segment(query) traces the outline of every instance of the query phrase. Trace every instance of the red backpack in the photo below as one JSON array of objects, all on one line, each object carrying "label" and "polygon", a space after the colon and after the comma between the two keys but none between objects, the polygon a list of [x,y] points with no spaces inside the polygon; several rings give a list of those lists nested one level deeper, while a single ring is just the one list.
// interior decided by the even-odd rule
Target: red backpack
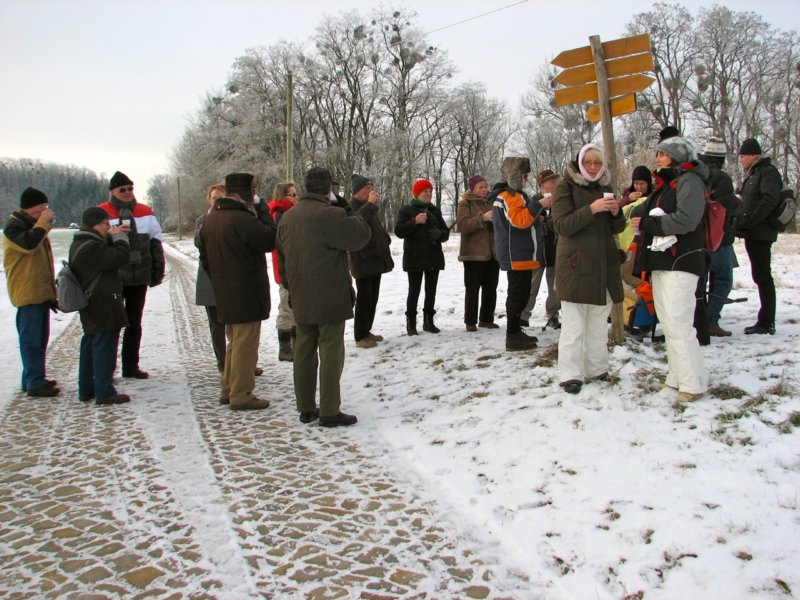
[{"label": "red backpack", "polygon": [[703,218],[703,223],[705,235],[705,241],[706,249],[710,252],[715,252],[720,246],[724,237],[726,217],[727,210],[722,204],[711,198],[711,194],[708,191],[705,196],[706,204],[705,212]]}]

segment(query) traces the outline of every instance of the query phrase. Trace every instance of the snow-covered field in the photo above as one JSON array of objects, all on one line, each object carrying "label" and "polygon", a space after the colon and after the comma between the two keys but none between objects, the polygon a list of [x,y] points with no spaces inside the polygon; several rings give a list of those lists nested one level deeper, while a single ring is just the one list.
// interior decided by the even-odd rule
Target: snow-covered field
[{"label": "snow-covered field", "polygon": [[[436,320],[443,333],[406,337],[403,318],[407,279],[400,268],[402,243],[393,240],[396,270],[384,277],[375,331],[387,339],[375,349],[355,349],[350,325],[347,329],[347,359],[343,380],[343,409],[360,417],[346,435],[420,487],[414,491],[443,506],[471,534],[498,549],[497,562],[556,579],[566,598],[740,598],[793,597],[800,594],[800,322],[797,264],[800,236],[783,235],[774,248],[773,271],[778,289],[776,336],[744,336],[741,329],[753,323],[758,302],[743,244],[734,246],[740,263],[732,296],[748,300],[725,307],[721,325],[734,331],[733,337],[713,340],[704,350],[712,387],[707,397],[690,405],[675,405],[674,393],[660,390],[667,366],[663,346],[628,342],[612,351],[610,382],[588,384],[576,397],[560,391],[553,359],[557,331],[539,332],[544,322],[544,287],[530,328],[540,339],[540,349],[530,353],[506,353],[503,329],[466,333],[463,322],[463,286],[457,234],[446,245],[447,268],[440,277]],[[9,303],[2,273],[0,307],[1,414],[19,391],[19,364],[13,309]],[[273,365],[277,347],[272,317],[262,328],[261,366]],[[169,239],[170,251],[187,261],[197,256],[190,240]],[[170,328],[166,311],[145,322],[145,332]],[[65,254],[71,231],[53,233],[57,259]],[[59,314],[51,320],[55,338],[75,316]],[[506,281],[501,277],[497,315],[502,315]],[[169,355],[158,357],[159,369],[171,368]],[[152,295],[168,293],[169,285],[151,289]]]}]

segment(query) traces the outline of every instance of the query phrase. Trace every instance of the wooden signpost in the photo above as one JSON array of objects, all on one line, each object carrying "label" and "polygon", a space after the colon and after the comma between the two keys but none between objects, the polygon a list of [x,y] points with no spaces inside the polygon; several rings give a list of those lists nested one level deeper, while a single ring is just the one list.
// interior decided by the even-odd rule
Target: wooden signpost
[{"label": "wooden signpost", "polygon": [[[607,169],[614,188],[617,182],[616,157],[612,121],[613,116],[634,112],[636,108],[635,94],[649,87],[656,80],[641,72],[654,70],[654,63],[649,36],[644,34],[601,43],[598,35],[590,37],[590,45],[561,52],[551,63],[563,69],[552,82],[563,87],[555,90],[555,103],[557,107],[595,101],[586,111],[586,119],[593,122],[600,121]],[[614,340],[618,343],[624,342],[622,304],[615,304],[612,313],[612,329]]]}]

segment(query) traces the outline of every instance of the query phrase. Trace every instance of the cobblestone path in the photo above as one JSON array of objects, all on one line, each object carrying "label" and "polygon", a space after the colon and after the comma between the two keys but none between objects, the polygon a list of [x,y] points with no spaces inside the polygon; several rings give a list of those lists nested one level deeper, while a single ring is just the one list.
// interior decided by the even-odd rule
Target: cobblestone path
[{"label": "cobblestone path", "polygon": [[[146,314],[160,323],[173,322],[172,331],[155,331],[146,318],[142,365],[155,375],[147,381],[121,382],[119,388],[135,398],[128,406],[98,407],[77,400],[77,352],[80,327],[76,319],[49,351],[50,374],[63,383],[61,399],[32,401],[20,393],[0,418],[0,596],[7,598],[396,598],[550,598],[558,595],[544,583],[532,582],[497,558],[499,549],[473,538],[447,510],[412,489],[416,484],[403,474],[389,471],[380,461],[381,449],[362,449],[343,431],[300,425],[293,407],[290,367],[267,360],[255,392],[273,401],[269,410],[242,414],[218,405],[217,375],[213,367],[204,312],[193,305],[194,263],[170,248],[168,283],[150,291]],[[165,398],[162,389],[184,391]],[[263,335],[272,335],[270,320]]]}]

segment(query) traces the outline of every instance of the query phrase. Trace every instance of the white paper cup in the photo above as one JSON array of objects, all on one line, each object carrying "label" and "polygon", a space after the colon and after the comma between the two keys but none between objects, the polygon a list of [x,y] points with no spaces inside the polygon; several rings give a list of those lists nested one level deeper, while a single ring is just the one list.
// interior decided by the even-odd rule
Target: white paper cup
[{"label": "white paper cup", "polygon": [[545,198],[551,198],[552,194],[553,193],[547,192],[549,193],[544,193],[543,196]]},{"label": "white paper cup", "polygon": [[604,199],[607,199],[614,198],[614,194],[612,193],[604,193],[603,196]]}]

